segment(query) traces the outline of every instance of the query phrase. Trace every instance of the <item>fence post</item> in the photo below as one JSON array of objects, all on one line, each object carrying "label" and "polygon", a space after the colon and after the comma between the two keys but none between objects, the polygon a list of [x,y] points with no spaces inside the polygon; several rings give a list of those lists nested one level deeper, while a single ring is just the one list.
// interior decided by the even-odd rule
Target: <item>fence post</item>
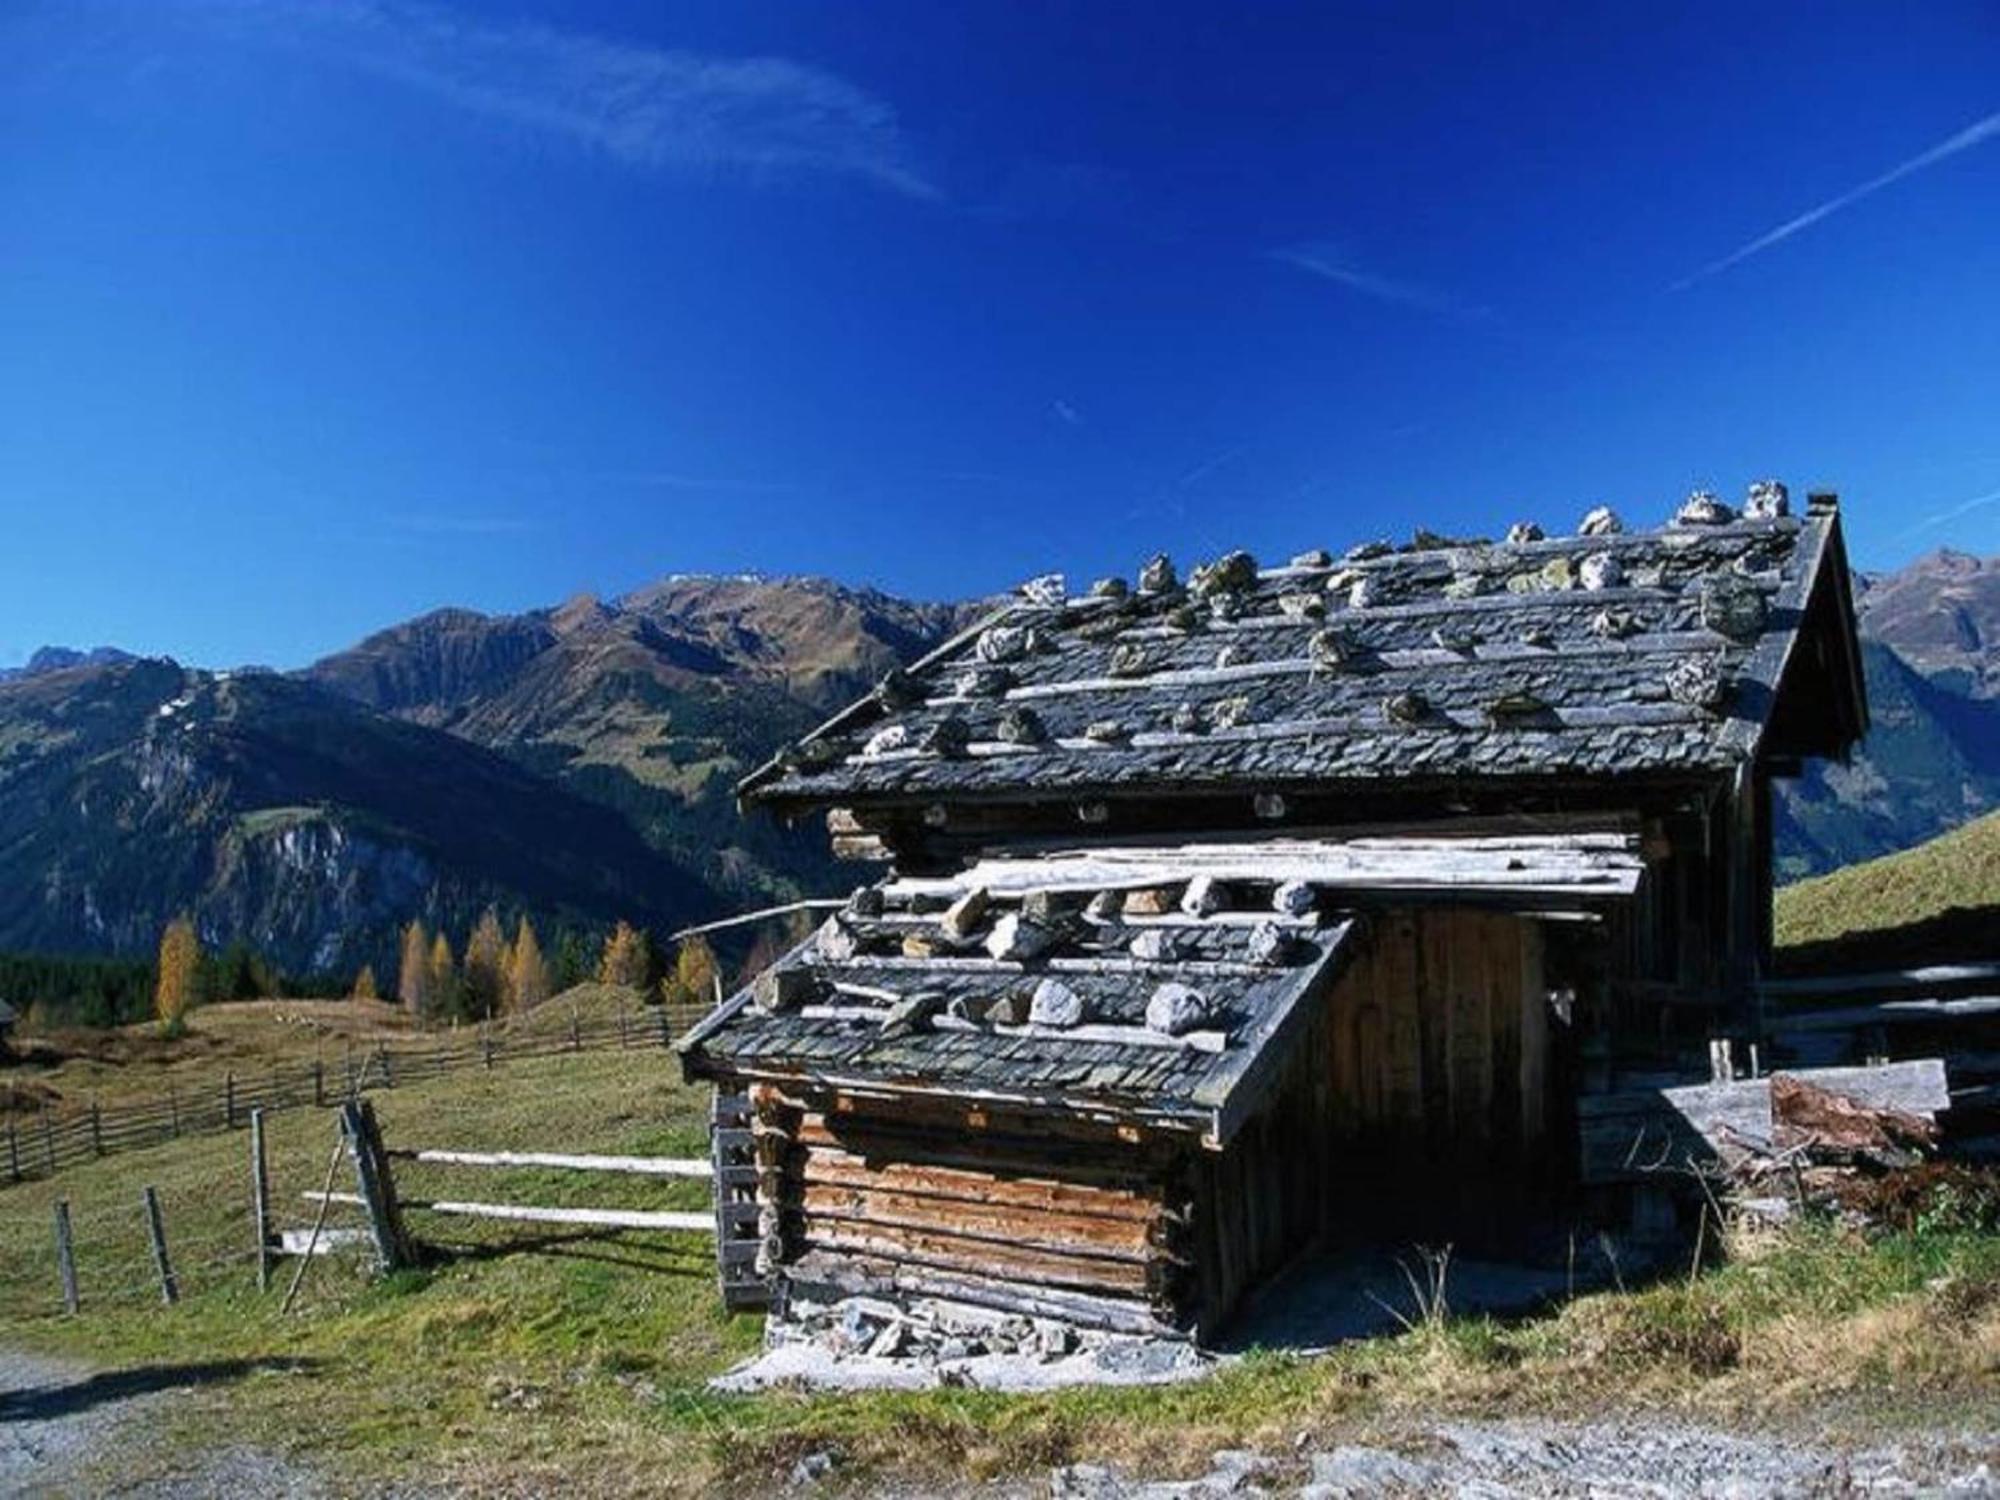
[{"label": "fence post", "polygon": [[268,1291],[272,1267],[269,1185],[264,1130],[264,1110],[254,1107],[250,1113],[250,1129],[254,1233],[256,1238],[258,1290]]},{"label": "fence post", "polygon": [[315,1107],[323,1107],[325,1103],[324,1082],[324,1069],[322,1059],[316,1054],[313,1063],[313,1100]]},{"label": "fence post", "polygon": [[380,1266],[383,1271],[393,1271],[409,1262],[407,1244],[373,1109],[365,1100],[343,1106],[342,1127],[356,1172],[357,1184],[368,1216]]},{"label": "fence post", "polygon": [[91,1102],[90,1118],[93,1155],[99,1157],[104,1154],[102,1132],[101,1106],[99,1101],[94,1095]]},{"label": "fence post", "polygon": [[68,1201],[59,1198],[54,1205],[55,1238],[58,1266],[66,1312],[74,1316],[79,1310],[80,1302],[78,1290]]},{"label": "fence post", "polygon": [[665,1005],[661,1005],[656,1010],[660,1043],[663,1048],[671,1046],[671,1025]]},{"label": "fence post", "polygon": [[234,1072],[231,1070],[225,1074],[225,1128],[234,1129],[236,1124],[236,1105],[235,1101],[236,1085]]},{"label": "fence post", "polygon": [[344,1038],[343,1068],[344,1094],[350,1101],[355,1097],[355,1086],[353,1062],[353,1048],[352,1037]]},{"label": "fence post", "polygon": [[18,1184],[22,1178],[17,1126],[15,1121],[10,1117],[8,1121],[8,1143],[11,1181]]},{"label": "fence post", "polygon": [[149,1184],[142,1189],[142,1199],[154,1263],[160,1279],[162,1300],[165,1305],[174,1305],[178,1299],[178,1288],[171,1266],[164,1231],[163,1217],[156,1189]]},{"label": "fence post", "polygon": [[482,1021],[481,1025],[480,1042],[484,1067],[490,1071],[494,1065],[494,1047],[489,1023]]}]

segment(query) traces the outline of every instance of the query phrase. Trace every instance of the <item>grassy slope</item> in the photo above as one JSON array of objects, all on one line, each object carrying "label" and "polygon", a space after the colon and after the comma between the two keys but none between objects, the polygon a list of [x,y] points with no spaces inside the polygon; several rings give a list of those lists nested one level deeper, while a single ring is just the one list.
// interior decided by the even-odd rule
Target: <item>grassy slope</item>
[{"label": "grassy slope", "polygon": [[[192,1389],[170,1441],[258,1442],[358,1476],[421,1472],[507,1489],[554,1484],[574,1494],[690,1492],[783,1476],[801,1452],[834,1447],[852,1470],[893,1467],[907,1482],[1018,1470],[1085,1457],[1173,1468],[1237,1440],[1283,1447],[1296,1435],[1376,1430],[1406,1414],[1537,1412],[1568,1416],[1611,1401],[1715,1415],[1908,1418],[1932,1423],[1991,1413],[2000,1354],[2000,1240],[1939,1225],[1872,1244],[1813,1227],[1717,1271],[1638,1294],[1582,1298],[1558,1314],[1512,1326],[1465,1319],[1311,1360],[1262,1355],[1195,1387],[1013,1397],[963,1390],[837,1398],[708,1396],[701,1383],[757,1346],[758,1320],[719,1311],[705,1242],[689,1237],[626,1235],[543,1244],[535,1254],[478,1255],[526,1227],[450,1224],[471,1254],[440,1268],[374,1284],[344,1260],[314,1263],[298,1315],[279,1318],[280,1291],[259,1296],[251,1283],[244,1137],[238,1133],[113,1157],[50,1183],[0,1189],[0,1340],[122,1365],[226,1360],[302,1362]],[[377,1096],[388,1141],[687,1154],[700,1150],[705,1097],[677,1082],[669,1059],[653,1051],[558,1058],[461,1075]],[[701,1201],[701,1188],[533,1173],[454,1173],[408,1167],[398,1180],[408,1198],[454,1191],[494,1199],[687,1206]],[[299,1194],[324,1176],[333,1117],[303,1110],[273,1120],[273,1190],[285,1225],[306,1221]],[[136,1201],[142,1183],[159,1186],[187,1297],[163,1313],[152,1291]],[[59,1192],[72,1202],[81,1254],[84,1316],[62,1319],[50,1249],[49,1204]]]},{"label": "grassy slope", "polygon": [[[278,1068],[290,1080],[318,1061],[336,1078],[348,1050],[362,1057],[373,1047],[466,1049],[470,1032],[446,1026],[417,1030],[400,1004],[387,1001],[276,999],[210,1004],[191,1011],[182,1034],[168,1039],[151,1020],[117,1028],[68,1028],[22,1037],[27,1063],[0,1071],[0,1114],[5,1114],[13,1085],[34,1098],[53,1098],[59,1107],[80,1108],[95,1099],[107,1109],[159,1102],[173,1088],[183,1100],[219,1098],[225,1075],[233,1071],[247,1090]],[[639,991],[587,983],[560,994],[531,1012],[494,1023],[503,1048],[510,1037],[543,1041],[568,1037],[573,1019],[586,1031],[616,1027],[622,1010],[636,1044],[652,1035],[658,1018]]]},{"label": "grassy slope", "polygon": [[1953,911],[2000,907],[2000,813],[1995,813],[1906,851],[1855,865],[1780,889],[1775,900],[1775,936],[1780,947],[1795,947],[1834,941],[1846,936],[1933,920]]}]

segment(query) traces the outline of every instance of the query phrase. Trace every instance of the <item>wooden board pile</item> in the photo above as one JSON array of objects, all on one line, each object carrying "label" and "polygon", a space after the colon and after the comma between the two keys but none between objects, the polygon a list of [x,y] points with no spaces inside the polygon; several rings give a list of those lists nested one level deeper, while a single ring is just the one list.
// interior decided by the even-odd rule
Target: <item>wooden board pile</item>
[{"label": "wooden board pile", "polygon": [[1951,1104],[1944,1066],[1937,1058],[1868,1067],[1816,1069],[1743,1080],[1579,1100],[1583,1177],[1588,1182],[1707,1183],[1713,1193],[1752,1212],[1780,1217],[1793,1206],[1842,1207],[1853,1198],[1841,1190],[1856,1178],[1904,1170],[1919,1164],[1938,1137],[1938,1115]]}]

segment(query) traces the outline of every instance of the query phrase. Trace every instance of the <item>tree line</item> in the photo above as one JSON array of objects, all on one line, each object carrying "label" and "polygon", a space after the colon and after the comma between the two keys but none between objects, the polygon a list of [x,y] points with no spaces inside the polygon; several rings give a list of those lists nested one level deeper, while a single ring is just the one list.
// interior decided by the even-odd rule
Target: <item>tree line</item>
[{"label": "tree line", "polygon": [[[303,980],[285,973],[247,943],[237,939],[213,953],[204,948],[192,918],[184,913],[165,924],[154,959],[0,953],[0,995],[23,1011],[31,1031],[63,1026],[114,1027],[154,1017],[170,1033],[184,1029],[188,1012],[198,1005],[235,1000],[348,996],[399,1002],[420,1026],[471,1021],[530,1011],[553,995],[590,980],[636,991],[649,1000],[679,1006],[711,1004],[725,985],[721,959],[699,934],[663,951],[643,929],[621,920],[600,938],[573,928],[561,928],[550,950],[527,915],[518,916],[510,934],[495,908],[487,908],[455,947],[446,931],[414,918],[399,933],[394,990],[384,995],[374,964],[366,964],[348,981],[325,975]],[[798,923],[766,933],[736,966],[739,981],[765,966],[802,935]]]}]

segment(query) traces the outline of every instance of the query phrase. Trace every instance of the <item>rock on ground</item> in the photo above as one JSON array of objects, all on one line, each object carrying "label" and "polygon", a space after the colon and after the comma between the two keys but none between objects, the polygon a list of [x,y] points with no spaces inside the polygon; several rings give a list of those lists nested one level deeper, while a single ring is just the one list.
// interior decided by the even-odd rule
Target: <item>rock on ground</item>
[{"label": "rock on ground", "polygon": [[2000,1433],[1977,1436],[1931,1433],[1850,1448],[1823,1434],[1735,1434],[1673,1421],[1632,1420],[1584,1424],[1526,1422],[1437,1424],[1379,1444],[1308,1444],[1280,1457],[1227,1449],[1212,1456],[1210,1472],[1192,1479],[1163,1481],[1129,1477],[1105,1466],[1075,1463],[1050,1475],[1049,1493],[1059,1500],[1190,1500],[1214,1496],[1296,1495],[1311,1500],[1400,1500],[1404,1497],[1448,1495],[1470,1500],[1787,1500],[1792,1497],[1917,1496],[2000,1497]]}]

